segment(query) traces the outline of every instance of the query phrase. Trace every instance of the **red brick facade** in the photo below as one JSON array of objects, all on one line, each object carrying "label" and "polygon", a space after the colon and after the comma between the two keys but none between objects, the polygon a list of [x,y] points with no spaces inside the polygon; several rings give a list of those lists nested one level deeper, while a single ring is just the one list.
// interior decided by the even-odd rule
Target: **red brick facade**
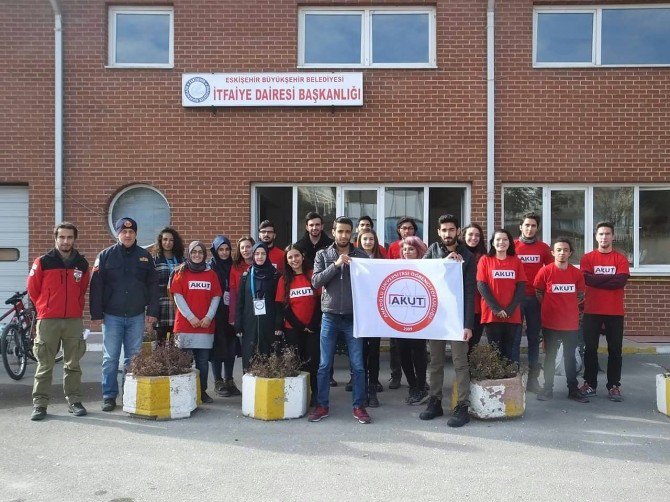
[{"label": "red brick facade", "polygon": [[[399,5],[396,1],[358,2],[274,0],[226,2],[201,2],[196,0],[111,2],[63,0],[65,128],[64,159],[65,217],[78,223],[81,235],[79,246],[89,257],[113,241],[107,226],[107,210],[114,195],[129,184],[152,184],[166,196],[172,209],[172,223],[187,238],[208,238],[223,229],[234,238],[249,231],[251,183],[261,182],[294,183],[375,183],[410,182],[471,183],[471,220],[484,222],[486,215],[486,0],[405,1],[401,4],[437,6],[437,69],[364,69],[364,104],[363,108],[221,108],[216,110],[181,107],[181,74],[187,72],[297,72],[297,11],[301,5]],[[533,5],[547,4],[528,0],[498,1],[496,16],[496,202],[501,203],[500,183],[648,182],[669,183],[670,68],[534,69],[531,62]],[[30,185],[30,247],[32,257],[49,248],[53,213],[53,13],[47,0],[10,0],[0,3],[0,105],[4,115],[0,128],[0,183]],[[107,65],[107,6],[112,5],[174,5],[174,69],[111,69]],[[670,333],[670,282],[661,277],[637,280],[627,288],[628,333],[651,334]]]}]

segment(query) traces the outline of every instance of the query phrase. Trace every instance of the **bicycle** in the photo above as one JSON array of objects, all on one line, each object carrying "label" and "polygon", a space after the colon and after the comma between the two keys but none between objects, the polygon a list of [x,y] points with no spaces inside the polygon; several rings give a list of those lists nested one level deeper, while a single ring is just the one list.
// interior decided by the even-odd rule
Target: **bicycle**
[{"label": "bicycle", "polygon": [[[20,380],[24,375],[27,367],[28,359],[37,361],[33,351],[34,341],[36,334],[35,328],[36,322],[36,313],[27,295],[27,291],[17,292],[11,297],[5,301],[5,305],[12,305],[12,308],[0,317],[0,321],[12,315],[12,317],[8,324],[4,326],[0,335],[0,349],[4,366],[11,379]],[[56,355],[55,361],[60,362],[63,358],[62,347]],[[25,304],[23,298],[26,298]]]}]

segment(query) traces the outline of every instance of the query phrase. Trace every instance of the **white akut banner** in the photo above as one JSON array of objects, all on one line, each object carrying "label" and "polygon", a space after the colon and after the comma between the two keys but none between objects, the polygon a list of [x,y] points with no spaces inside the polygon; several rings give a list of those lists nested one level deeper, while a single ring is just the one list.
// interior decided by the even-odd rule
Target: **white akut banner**
[{"label": "white akut banner", "polygon": [[286,106],[363,106],[363,74],[359,72],[351,72],[331,73],[305,72],[303,73],[188,73],[182,75],[182,106],[187,107],[263,107]]},{"label": "white akut banner", "polygon": [[383,259],[354,259],[351,264],[351,277],[354,312],[354,336],[452,340],[463,340],[463,283],[461,263],[444,259],[389,260]]}]

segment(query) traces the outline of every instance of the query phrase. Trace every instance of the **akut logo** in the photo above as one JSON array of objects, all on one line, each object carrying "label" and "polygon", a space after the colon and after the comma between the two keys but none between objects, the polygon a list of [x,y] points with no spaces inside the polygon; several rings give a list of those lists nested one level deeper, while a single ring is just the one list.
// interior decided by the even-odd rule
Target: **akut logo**
[{"label": "akut logo", "polygon": [[189,281],[189,289],[194,290],[211,290],[211,282],[207,281]]},{"label": "akut logo", "polygon": [[379,313],[388,326],[400,332],[410,333],[419,331],[427,327],[433,320],[437,311],[438,301],[437,292],[433,284],[425,275],[413,270],[401,270],[392,273],[385,277],[379,288],[377,296],[377,304]]}]

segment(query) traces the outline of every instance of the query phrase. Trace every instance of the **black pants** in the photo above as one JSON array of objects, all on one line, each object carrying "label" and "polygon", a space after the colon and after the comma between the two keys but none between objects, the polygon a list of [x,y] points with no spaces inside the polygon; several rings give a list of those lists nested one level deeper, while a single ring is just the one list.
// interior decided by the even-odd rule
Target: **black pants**
[{"label": "black pants", "polygon": [[598,355],[598,347],[601,331],[603,327],[608,346],[607,383],[607,390],[615,386],[620,386],[622,363],[622,352],[624,317],[622,316],[591,314],[583,314],[583,326],[585,347],[584,364],[584,379],[593,389],[597,389]]},{"label": "black pants", "polygon": [[485,332],[489,343],[495,346],[504,357],[517,363],[520,361],[514,361],[513,356],[513,349],[516,332],[521,329],[521,324],[494,322],[485,325]]},{"label": "black pants", "polygon": [[481,314],[474,314],[474,320],[471,339],[468,342],[468,356],[474,348],[480,341],[483,333],[484,327],[481,323]]},{"label": "black pants", "polygon": [[424,390],[426,385],[427,358],[426,357],[426,341],[414,339],[398,339],[398,345],[402,370],[405,374],[406,379],[410,388]]},{"label": "black pants", "polygon": [[402,372],[400,355],[398,347],[398,339],[394,338],[389,338],[390,356],[390,366],[391,378],[395,380],[400,380],[402,376]]},{"label": "black pants", "polygon": [[284,345],[296,349],[302,364],[302,370],[310,373],[310,383],[311,391],[313,396],[317,396],[317,376],[320,359],[320,337],[319,333],[311,333],[299,332],[293,329],[286,329],[284,339]]},{"label": "black pants", "polygon": [[578,385],[575,354],[578,344],[578,331],[570,331],[554,330],[542,327],[545,344],[544,377],[544,387],[545,391],[552,391],[554,382],[556,353],[561,342],[563,345],[563,355],[567,386],[569,390],[577,389]]},{"label": "black pants", "polygon": [[379,373],[380,343],[381,339],[378,337],[371,338],[363,338],[363,348],[364,362],[366,370],[367,381],[368,385],[373,385],[379,382]]}]

